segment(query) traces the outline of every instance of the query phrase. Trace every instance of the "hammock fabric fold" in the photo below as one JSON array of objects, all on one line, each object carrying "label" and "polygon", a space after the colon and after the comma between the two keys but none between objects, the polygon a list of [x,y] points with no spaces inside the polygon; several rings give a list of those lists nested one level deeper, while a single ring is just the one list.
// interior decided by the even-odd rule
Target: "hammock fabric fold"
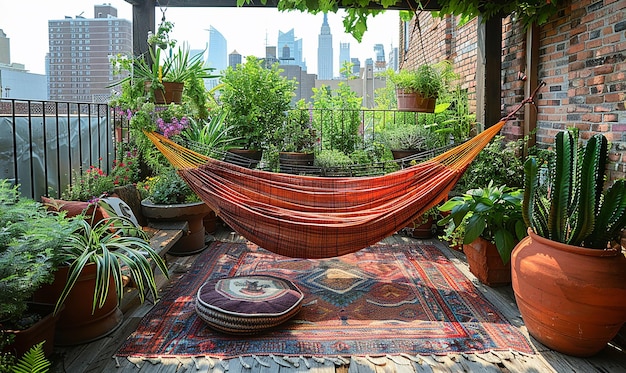
[{"label": "hammock fabric fold", "polygon": [[304,258],[324,258],[345,255],[372,245],[402,229],[429,209],[447,198],[450,191],[475,157],[503,127],[507,121],[503,120],[464,143],[422,163],[381,176],[343,178],[292,175],[247,168],[208,157],[186,148],[154,132],[145,133],[178,171],[181,176],[207,205],[232,228],[248,240],[268,250],[285,256]]}]

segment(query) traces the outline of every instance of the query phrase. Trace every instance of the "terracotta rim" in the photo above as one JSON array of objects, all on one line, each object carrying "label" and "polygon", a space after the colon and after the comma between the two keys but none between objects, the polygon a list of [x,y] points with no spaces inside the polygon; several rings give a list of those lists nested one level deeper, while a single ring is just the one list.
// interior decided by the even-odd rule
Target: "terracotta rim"
[{"label": "terracotta rim", "polygon": [[595,257],[611,257],[616,256],[621,253],[621,249],[614,248],[600,249],[593,249],[570,245],[551,240],[535,234],[532,228],[528,228],[528,234],[532,240],[535,240],[541,244],[548,245],[562,251],[568,252],[580,255],[583,255]]}]

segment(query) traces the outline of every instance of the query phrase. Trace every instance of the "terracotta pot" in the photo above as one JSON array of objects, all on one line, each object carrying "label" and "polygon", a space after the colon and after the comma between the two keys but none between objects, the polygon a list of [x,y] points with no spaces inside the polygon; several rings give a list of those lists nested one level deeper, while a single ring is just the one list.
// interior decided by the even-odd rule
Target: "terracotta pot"
[{"label": "terracotta pot", "polygon": [[478,278],[481,283],[494,287],[511,284],[511,262],[504,264],[497,249],[496,245],[480,237],[469,244],[463,245],[463,251],[466,255],[466,258],[471,272]]},{"label": "terracotta pot", "polygon": [[180,204],[163,205],[153,204],[148,198],[141,201],[143,215],[149,220],[158,221],[158,220],[169,221],[187,221],[189,229],[188,233],[182,237],[168,250],[168,254],[179,256],[191,255],[205,250],[205,238],[204,217],[213,211],[203,202],[199,202]]},{"label": "terracotta pot", "polygon": [[227,151],[224,161],[232,163],[245,167],[252,168],[256,168],[262,157],[262,151],[246,149],[232,148]]},{"label": "terracotta pot", "polygon": [[[109,278],[109,291],[104,305],[92,314],[92,307],[96,276],[96,264],[88,264],[83,270],[64,304],[65,308],[59,313],[59,318],[56,324],[55,343],[59,345],[72,345],[86,343],[103,337],[114,331],[123,322],[123,315],[118,306],[116,293],[113,278]],[[56,303],[65,285],[68,274],[69,266],[59,267],[55,274],[55,278],[52,284],[46,285],[36,292],[34,298],[36,302]]]},{"label": "terracotta pot", "polygon": [[403,111],[422,112],[433,113],[435,106],[436,102],[436,98],[427,98],[423,97],[420,93],[409,91],[401,89],[397,89],[396,92],[397,95],[398,111]]},{"label": "terracotta pot", "polygon": [[54,348],[55,327],[60,315],[53,315],[55,304],[49,304],[29,302],[28,307],[28,311],[38,314],[42,317],[38,322],[26,329],[22,330],[8,330],[7,332],[14,335],[14,339],[12,344],[5,349],[14,353],[14,356],[19,358],[36,344],[45,341],[43,345],[43,350],[46,357],[50,357],[52,355]]},{"label": "terracotta pot", "polygon": [[315,158],[314,153],[288,152],[279,152],[279,162],[280,172],[285,173],[299,174],[308,167],[312,167],[314,163]]},{"label": "terracotta pot", "polygon": [[[158,89],[154,91],[154,98],[155,104],[168,104],[173,103],[180,104],[182,101],[182,94],[184,87],[184,83],[174,82],[162,82],[164,89]],[[147,81],[144,83],[144,87],[147,93],[151,88],[151,82]]]},{"label": "terracotta pot", "polygon": [[620,249],[605,250],[589,249],[560,243],[538,236],[529,230],[529,236],[520,241],[512,253],[512,282],[516,300],[523,319],[530,334],[540,342],[550,348],[562,353],[575,356],[586,357],[596,354],[617,334],[626,318],[626,258]]},{"label": "terracotta pot", "polygon": [[407,227],[408,231],[410,232],[412,237],[416,238],[420,238],[425,239],[434,237],[434,229],[433,231],[434,220],[433,216],[429,216],[424,223],[423,219],[421,217],[417,219],[408,226]]}]

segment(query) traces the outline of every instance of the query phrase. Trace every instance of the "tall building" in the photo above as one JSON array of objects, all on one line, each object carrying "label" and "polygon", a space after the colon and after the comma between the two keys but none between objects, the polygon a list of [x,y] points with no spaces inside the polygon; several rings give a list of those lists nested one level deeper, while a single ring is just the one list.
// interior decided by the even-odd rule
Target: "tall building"
[{"label": "tall building", "polygon": [[94,19],[89,19],[80,15],[73,18],[66,15],[65,19],[48,21],[49,43],[49,52],[47,56],[48,76],[48,88],[49,98],[53,100],[91,102],[106,102],[110,99],[111,89],[107,87],[117,78],[113,76],[110,59],[119,54],[132,56],[132,26],[130,21],[117,18],[117,9],[108,4],[94,5]]},{"label": "tall building", "polygon": [[278,52],[278,59],[281,65],[298,65],[304,70],[306,70],[306,66],[303,60],[303,49],[302,39],[295,39],[294,28],[286,32],[279,31],[278,36],[277,50]]},{"label": "tall building", "polygon": [[344,67],[344,63],[348,62],[349,63],[351,62],[350,55],[350,43],[348,43],[340,42],[339,55],[339,66],[340,70]]},{"label": "tall building", "polygon": [[359,59],[357,58],[351,58],[352,68],[352,72],[353,74],[358,76],[360,72],[361,67],[361,63]]},{"label": "tall building", "polygon": [[398,71],[399,65],[399,60],[398,62],[399,56],[399,49],[396,47],[391,46],[391,51],[389,54],[389,61],[386,67],[395,71]]},{"label": "tall building", "polygon": [[235,50],[233,52],[229,54],[228,58],[229,62],[228,61],[228,66],[234,68],[238,67],[236,66],[242,63],[242,55],[240,54]]},{"label": "tall building", "polygon": [[334,77],[333,66],[333,58],[332,35],[330,31],[330,26],[328,25],[327,14],[324,14],[323,22],[320,33],[318,37],[318,80],[330,80]]},{"label": "tall building", "polygon": [[11,60],[10,57],[10,40],[1,28],[0,30],[0,64],[9,65]]},{"label": "tall building", "polygon": [[[213,68],[213,74],[219,75],[222,71],[226,69],[228,65],[227,48],[227,40],[219,31],[212,26],[209,27],[209,40],[208,53],[206,61],[207,66]],[[208,89],[212,89],[219,84],[219,77],[205,80],[205,85]]]},{"label": "tall building", "polygon": [[386,69],[386,61],[383,44],[375,44],[373,50],[374,48],[375,55],[376,57],[374,67],[377,70],[382,70]]}]

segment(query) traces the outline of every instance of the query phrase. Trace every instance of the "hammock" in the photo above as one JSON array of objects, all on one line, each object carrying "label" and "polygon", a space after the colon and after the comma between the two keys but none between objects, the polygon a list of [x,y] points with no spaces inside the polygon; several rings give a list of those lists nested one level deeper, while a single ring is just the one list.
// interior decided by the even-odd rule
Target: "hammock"
[{"label": "hammock", "polygon": [[304,258],[327,258],[352,253],[371,245],[407,226],[426,211],[444,200],[474,158],[504,126],[506,118],[471,139],[431,159],[410,167],[384,175],[354,178],[346,177],[335,178],[284,174],[242,167],[200,154],[174,142],[155,132],[145,133],[178,171],[181,176],[207,205],[232,228],[248,240],[272,252],[286,256]]}]

